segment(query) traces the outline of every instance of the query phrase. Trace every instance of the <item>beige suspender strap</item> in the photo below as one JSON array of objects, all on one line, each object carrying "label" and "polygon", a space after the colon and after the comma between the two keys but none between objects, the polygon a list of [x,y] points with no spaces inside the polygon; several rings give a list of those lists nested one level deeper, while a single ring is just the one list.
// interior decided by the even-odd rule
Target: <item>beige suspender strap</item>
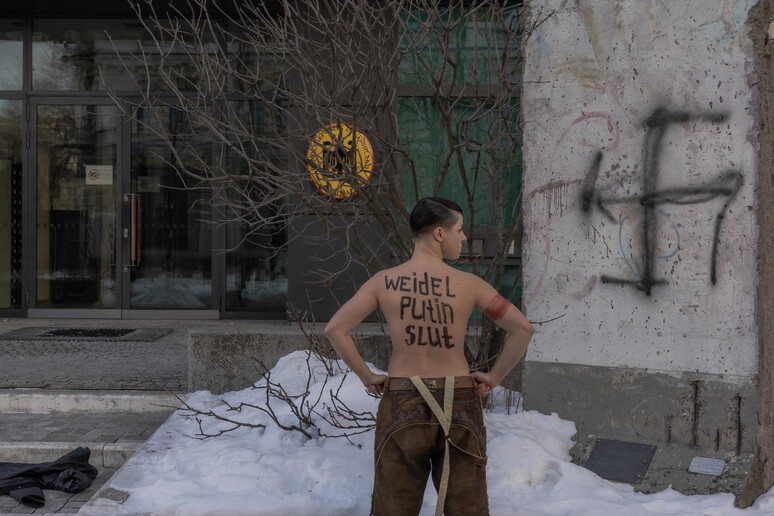
[{"label": "beige suspender strap", "polygon": [[442,427],[445,437],[445,451],[441,478],[438,493],[438,500],[435,513],[435,516],[442,516],[443,512],[448,485],[450,470],[450,461],[449,434],[451,426],[454,391],[454,376],[449,376],[445,377],[444,386],[444,406],[443,411],[434,398],[427,387],[418,376],[412,376],[410,379],[437,418]]}]

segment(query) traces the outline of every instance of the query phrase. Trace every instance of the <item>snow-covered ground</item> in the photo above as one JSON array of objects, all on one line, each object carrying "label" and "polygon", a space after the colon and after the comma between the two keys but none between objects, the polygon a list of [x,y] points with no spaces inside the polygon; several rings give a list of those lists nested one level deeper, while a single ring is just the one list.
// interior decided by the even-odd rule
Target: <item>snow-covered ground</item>
[{"label": "snow-covered ground", "polygon": [[[252,424],[266,424],[266,429],[238,428],[211,439],[193,439],[201,430],[196,420],[179,411],[156,433],[142,451],[133,457],[113,479],[110,486],[131,493],[123,504],[110,507],[120,514],[147,513],[162,515],[284,515],[303,516],[368,515],[372,482],[372,462],[373,430],[348,438],[308,438],[299,433],[280,430],[262,411],[245,407],[241,411],[229,410],[222,400],[234,407],[243,402],[265,407],[265,389],[248,389],[217,396],[204,392],[193,393],[188,400],[189,405]],[[744,510],[735,509],[732,494],[686,496],[670,489],[651,495],[636,493],[630,485],[610,482],[569,461],[575,423],[533,411],[506,413],[503,390],[495,394],[500,403],[485,416],[488,430],[488,477],[491,514],[495,516],[536,515],[774,515],[774,491],[758,499],[754,507]],[[319,398],[313,421],[325,435],[338,435],[342,433],[323,418],[331,404],[331,391],[353,411],[375,413],[378,400],[368,396],[356,376],[339,374],[327,379],[325,364],[311,358],[312,379],[307,400],[312,404]],[[281,384],[290,394],[305,392],[309,369],[305,352],[295,352],[283,358],[271,372],[271,382]],[[230,424],[203,417],[202,427],[207,434],[232,429]],[[288,407],[276,400],[270,403],[282,423],[296,423]],[[433,515],[436,496],[428,486],[421,515]]]}]

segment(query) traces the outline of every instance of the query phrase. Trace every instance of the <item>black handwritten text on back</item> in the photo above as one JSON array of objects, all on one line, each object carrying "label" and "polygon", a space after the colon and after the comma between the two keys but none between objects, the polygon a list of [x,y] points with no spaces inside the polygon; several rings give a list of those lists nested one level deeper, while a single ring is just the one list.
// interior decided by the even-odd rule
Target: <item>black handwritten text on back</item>
[{"label": "black handwritten text on back", "polygon": [[430,276],[427,272],[418,275],[415,271],[411,276],[385,277],[385,289],[397,292],[402,292],[409,295],[402,295],[400,301],[400,320],[411,321],[405,328],[406,335],[405,344],[412,345],[451,348],[456,347],[449,332],[449,325],[454,324],[454,313],[452,305],[444,301],[445,298],[453,298],[457,296],[451,292],[450,280],[448,276],[442,278]]}]

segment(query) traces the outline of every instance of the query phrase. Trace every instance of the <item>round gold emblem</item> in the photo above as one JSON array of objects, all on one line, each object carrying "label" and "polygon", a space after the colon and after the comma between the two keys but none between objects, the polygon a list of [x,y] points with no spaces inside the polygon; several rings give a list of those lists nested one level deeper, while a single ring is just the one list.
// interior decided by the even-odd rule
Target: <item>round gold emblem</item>
[{"label": "round gold emblem", "polygon": [[319,129],[312,138],[308,147],[306,155],[308,162],[307,167],[314,185],[323,194],[337,200],[348,199],[357,193],[353,183],[359,188],[370,180],[374,168],[373,151],[370,141],[366,135],[341,122],[332,122]]}]

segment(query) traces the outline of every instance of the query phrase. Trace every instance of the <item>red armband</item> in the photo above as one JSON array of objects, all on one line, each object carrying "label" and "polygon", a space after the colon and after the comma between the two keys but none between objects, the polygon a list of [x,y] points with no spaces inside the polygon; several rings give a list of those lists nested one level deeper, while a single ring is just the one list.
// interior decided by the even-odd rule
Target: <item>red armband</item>
[{"label": "red armband", "polygon": [[511,304],[507,299],[497,293],[488,304],[484,312],[484,315],[491,320],[496,321],[503,317],[506,313]]}]

